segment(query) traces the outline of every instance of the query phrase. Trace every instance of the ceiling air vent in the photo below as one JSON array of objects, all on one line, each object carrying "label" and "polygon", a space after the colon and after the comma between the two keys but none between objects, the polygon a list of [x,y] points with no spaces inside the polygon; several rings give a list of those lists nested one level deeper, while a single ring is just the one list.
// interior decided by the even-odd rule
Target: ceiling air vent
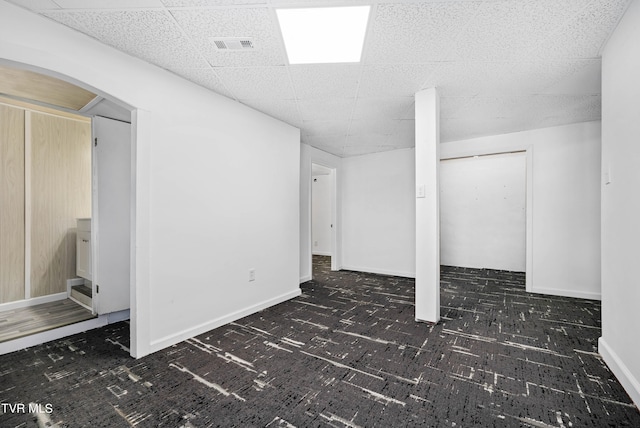
[{"label": "ceiling air vent", "polygon": [[250,51],[255,49],[254,43],[251,38],[212,38],[210,39],[219,51]]}]

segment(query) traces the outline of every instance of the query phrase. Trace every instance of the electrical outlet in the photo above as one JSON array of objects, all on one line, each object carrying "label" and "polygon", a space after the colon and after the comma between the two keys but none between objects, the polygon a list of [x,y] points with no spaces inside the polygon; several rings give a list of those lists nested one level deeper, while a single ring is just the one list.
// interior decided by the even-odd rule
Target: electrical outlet
[{"label": "electrical outlet", "polygon": [[318,246],[318,241],[314,241],[314,246],[318,247],[316,246]]},{"label": "electrical outlet", "polygon": [[249,269],[249,281],[255,281],[255,269],[251,268],[253,269]]}]

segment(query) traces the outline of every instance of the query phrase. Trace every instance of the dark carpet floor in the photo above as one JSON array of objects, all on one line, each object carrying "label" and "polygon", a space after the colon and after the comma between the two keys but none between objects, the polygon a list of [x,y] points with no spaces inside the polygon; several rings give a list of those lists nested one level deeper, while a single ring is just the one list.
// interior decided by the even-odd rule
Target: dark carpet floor
[{"label": "dark carpet floor", "polygon": [[316,257],[315,279],[302,285],[302,296],[135,361],[124,349],[128,344],[128,323],[120,323],[0,357],[0,427],[36,427],[29,411],[12,413],[7,404],[41,404],[51,421],[61,427],[373,427],[640,427],[640,413],[597,353],[597,340],[600,335],[600,303],[595,301],[526,294],[521,273],[442,267],[442,321],[436,325],[414,322],[414,280],[352,272],[330,272],[328,258]]}]

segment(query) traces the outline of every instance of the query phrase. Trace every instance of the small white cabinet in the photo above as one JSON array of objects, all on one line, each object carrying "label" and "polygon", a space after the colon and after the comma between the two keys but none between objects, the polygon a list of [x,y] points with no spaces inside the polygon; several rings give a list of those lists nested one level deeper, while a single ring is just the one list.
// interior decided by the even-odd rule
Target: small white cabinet
[{"label": "small white cabinet", "polygon": [[92,268],[91,245],[91,218],[82,218],[77,220],[76,258],[76,274],[80,277],[84,278],[90,281],[92,280]]}]

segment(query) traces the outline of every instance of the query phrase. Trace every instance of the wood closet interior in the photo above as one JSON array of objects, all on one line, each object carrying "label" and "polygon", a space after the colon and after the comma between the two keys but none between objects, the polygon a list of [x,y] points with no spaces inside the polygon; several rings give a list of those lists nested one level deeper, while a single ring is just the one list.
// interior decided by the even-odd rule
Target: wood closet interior
[{"label": "wood closet interior", "polygon": [[0,304],[67,292],[67,279],[76,278],[76,218],[91,217],[91,122],[89,118],[0,97]]}]

